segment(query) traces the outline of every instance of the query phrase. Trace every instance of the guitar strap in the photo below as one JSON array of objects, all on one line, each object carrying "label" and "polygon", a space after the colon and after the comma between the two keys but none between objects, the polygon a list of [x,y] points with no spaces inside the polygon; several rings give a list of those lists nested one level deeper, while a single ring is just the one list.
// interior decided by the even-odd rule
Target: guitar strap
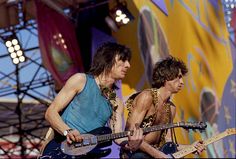
[{"label": "guitar strap", "polygon": [[38,154],[37,159],[41,156],[47,144],[53,139],[55,134],[54,135],[54,131],[50,126],[46,134],[43,142],[41,146],[39,152],[40,150],[39,156]]}]

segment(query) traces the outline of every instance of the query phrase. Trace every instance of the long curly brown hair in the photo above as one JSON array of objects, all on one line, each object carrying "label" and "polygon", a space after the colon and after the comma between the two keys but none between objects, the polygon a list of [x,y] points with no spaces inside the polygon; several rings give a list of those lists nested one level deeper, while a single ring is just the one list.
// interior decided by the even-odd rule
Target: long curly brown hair
[{"label": "long curly brown hair", "polygon": [[120,60],[126,61],[126,60],[130,61],[131,59],[131,52],[129,48],[124,45],[119,44],[112,42],[106,42],[98,48],[94,56],[93,61],[91,65],[90,69],[87,73],[96,76],[98,76],[99,75],[105,71],[105,74],[109,73],[111,71],[112,67],[115,63],[115,59],[116,55],[118,55]]},{"label": "long curly brown hair", "polygon": [[152,87],[155,88],[159,88],[163,86],[164,86],[165,82],[168,81],[172,80],[178,77],[179,73],[179,69],[184,77],[187,74],[188,70],[184,62],[181,60],[172,56],[168,56],[168,57],[162,60],[157,62],[154,67],[153,71],[152,82]]}]

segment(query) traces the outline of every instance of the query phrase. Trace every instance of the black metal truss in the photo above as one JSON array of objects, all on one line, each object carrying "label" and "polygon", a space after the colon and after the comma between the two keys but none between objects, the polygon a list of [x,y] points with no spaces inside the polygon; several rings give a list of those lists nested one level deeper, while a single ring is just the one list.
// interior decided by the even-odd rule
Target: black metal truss
[{"label": "black metal truss", "polygon": [[[42,63],[42,60],[37,40],[37,24],[33,19],[22,25],[20,24],[17,26],[5,29],[0,29],[1,48],[5,48],[4,47],[4,36],[11,34],[12,32],[16,33],[22,45],[27,61],[18,65],[14,65],[11,61],[11,59],[6,50],[2,55],[2,49],[0,53],[0,114],[1,112],[0,121],[0,156],[8,158],[20,157],[25,158],[36,156],[39,152],[40,145],[42,144],[44,135],[45,135],[49,125],[44,118],[44,114],[47,107],[55,96],[54,86],[54,82],[50,73],[45,68]],[[36,41],[33,44],[32,41]]]}]

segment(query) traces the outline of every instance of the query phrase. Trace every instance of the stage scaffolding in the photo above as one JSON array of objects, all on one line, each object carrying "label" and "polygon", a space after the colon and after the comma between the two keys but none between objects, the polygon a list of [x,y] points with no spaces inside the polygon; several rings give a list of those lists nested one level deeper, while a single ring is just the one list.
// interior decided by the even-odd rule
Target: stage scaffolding
[{"label": "stage scaffolding", "polygon": [[[0,121],[0,158],[28,158],[35,157],[39,153],[39,149],[49,125],[44,118],[44,112],[55,96],[54,86],[54,82],[50,73],[43,66],[38,43],[37,25],[35,19],[27,19],[24,15],[22,1],[15,1],[18,3],[12,4],[1,3],[0,6],[1,10],[6,4],[6,8],[13,7],[17,12],[19,16],[18,23],[0,29],[0,114],[1,112]],[[10,56],[5,46],[4,39],[13,33],[17,35],[27,59],[26,62],[16,65],[12,63]]]},{"label": "stage scaffolding", "polygon": [[[35,18],[35,9],[34,0],[2,0],[0,3],[0,79],[0,130],[0,156],[6,158],[35,158],[39,153],[39,149],[47,130],[49,125],[44,118],[45,111],[56,95],[54,81],[51,75],[43,65],[38,42],[37,24]],[[83,11],[85,15],[87,14],[86,10],[107,4],[110,0],[98,0],[94,1],[82,0],[55,0],[51,1],[45,0],[41,0],[50,7],[60,13],[74,21],[78,20],[71,17],[81,11]],[[11,58],[5,45],[5,38],[12,34],[16,35],[20,42],[27,60],[24,62],[17,65],[13,64]],[[71,11],[69,16],[67,11]],[[89,20],[87,18],[83,20]]]}]

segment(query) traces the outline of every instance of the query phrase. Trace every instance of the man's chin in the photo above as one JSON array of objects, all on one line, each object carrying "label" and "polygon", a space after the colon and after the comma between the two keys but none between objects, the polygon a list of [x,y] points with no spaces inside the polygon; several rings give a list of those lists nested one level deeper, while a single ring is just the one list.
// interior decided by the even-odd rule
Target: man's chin
[{"label": "man's chin", "polygon": [[115,80],[121,80],[126,76],[120,76],[120,77]]},{"label": "man's chin", "polygon": [[125,78],[125,76],[122,76],[122,78],[121,76],[119,80],[121,80]]},{"label": "man's chin", "polygon": [[122,79],[125,78],[126,74],[122,74],[120,78]]},{"label": "man's chin", "polygon": [[178,93],[181,89],[180,90],[176,90],[174,93],[174,94]]}]

